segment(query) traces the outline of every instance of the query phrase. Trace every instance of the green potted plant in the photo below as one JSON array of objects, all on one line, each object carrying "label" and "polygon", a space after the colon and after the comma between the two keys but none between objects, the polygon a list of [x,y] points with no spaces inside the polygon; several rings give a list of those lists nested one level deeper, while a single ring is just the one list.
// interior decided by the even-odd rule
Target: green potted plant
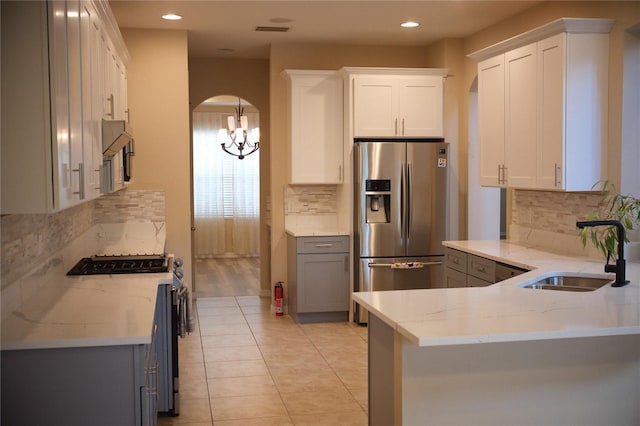
[{"label": "green potted plant", "polygon": [[[620,222],[625,229],[625,242],[629,242],[628,236],[630,231],[634,230],[636,225],[640,224],[640,198],[630,195],[623,195],[615,191],[615,187],[607,181],[595,183],[594,188],[601,184],[603,197],[601,204],[604,208],[600,211],[592,213],[587,216],[587,220],[616,220]],[[580,234],[583,246],[586,246],[588,238],[592,243],[608,260],[610,256],[617,258],[618,235],[615,226],[604,228],[596,228],[592,227],[580,229]]]}]

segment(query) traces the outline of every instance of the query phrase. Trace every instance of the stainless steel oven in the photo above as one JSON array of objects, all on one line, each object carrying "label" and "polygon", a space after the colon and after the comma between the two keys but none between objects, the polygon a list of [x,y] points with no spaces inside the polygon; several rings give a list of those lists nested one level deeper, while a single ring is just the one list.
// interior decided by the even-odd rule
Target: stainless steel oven
[{"label": "stainless steel oven", "polygon": [[168,278],[159,279],[155,318],[155,322],[157,326],[155,347],[158,365],[157,413],[162,415],[177,416],[180,411],[179,384],[179,363],[178,338],[185,338],[192,328],[188,290],[183,280],[182,260],[169,255],[132,255],[94,256],[81,259],[66,275],[130,274],[143,273],[165,273]]}]

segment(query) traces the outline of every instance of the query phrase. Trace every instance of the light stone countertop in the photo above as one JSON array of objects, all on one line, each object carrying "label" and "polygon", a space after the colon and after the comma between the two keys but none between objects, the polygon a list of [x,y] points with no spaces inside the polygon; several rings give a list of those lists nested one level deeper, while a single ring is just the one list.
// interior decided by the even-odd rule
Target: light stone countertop
[{"label": "light stone countertop", "polygon": [[542,276],[558,272],[578,273],[587,276],[614,277],[603,272],[604,262],[591,259],[570,257],[545,252],[502,241],[447,241],[445,246],[502,262],[532,270],[526,273],[487,287],[367,292],[353,293],[353,299],[418,346],[439,346],[496,342],[507,342],[618,335],[640,335],[640,264],[627,262],[627,277],[631,282],[623,288],[615,288],[608,285],[591,292],[573,292],[525,289],[520,287]]},{"label": "light stone countertop", "polygon": [[79,259],[96,254],[164,254],[164,224],[148,224],[135,224],[96,225],[52,257],[44,264],[2,291],[2,350],[36,349],[143,344],[150,344],[158,284],[172,282],[172,273],[124,274],[67,277],[66,273]]},{"label": "light stone countertop", "polygon": [[348,236],[351,234],[347,231],[336,229],[329,229],[307,228],[299,228],[287,227],[285,230],[286,233],[294,237],[301,237],[324,236]]}]

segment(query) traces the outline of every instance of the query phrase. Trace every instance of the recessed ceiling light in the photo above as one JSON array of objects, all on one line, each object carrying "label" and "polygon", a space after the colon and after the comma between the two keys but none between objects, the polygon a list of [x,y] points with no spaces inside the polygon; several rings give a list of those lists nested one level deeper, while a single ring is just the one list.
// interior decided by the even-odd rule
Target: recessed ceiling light
[{"label": "recessed ceiling light", "polygon": [[420,24],[416,22],[410,21],[409,21],[401,24],[401,26],[405,28],[409,28],[418,27]]},{"label": "recessed ceiling light", "polygon": [[170,14],[166,14],[162,16],[163,19],[168,20],[181,20],[183,17],[180,15],[179,15],[171,13]]}]

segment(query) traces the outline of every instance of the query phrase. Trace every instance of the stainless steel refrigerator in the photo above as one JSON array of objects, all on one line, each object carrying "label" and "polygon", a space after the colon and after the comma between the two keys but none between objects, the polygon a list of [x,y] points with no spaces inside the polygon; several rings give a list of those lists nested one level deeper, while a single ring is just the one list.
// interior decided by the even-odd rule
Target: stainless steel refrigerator
[{"label": "stainless steel refrigerator", "polygon": [[[444,248],[441,242],[447,238],[448,144],[441,139],[391,139],[355,138],[354,143],[354,251],[355,255],[354,278],[355,291],[367,291],[417,289],[444,287]],[[365,309],[355,304],[354,321],[366,324],[368,315]]]}]

